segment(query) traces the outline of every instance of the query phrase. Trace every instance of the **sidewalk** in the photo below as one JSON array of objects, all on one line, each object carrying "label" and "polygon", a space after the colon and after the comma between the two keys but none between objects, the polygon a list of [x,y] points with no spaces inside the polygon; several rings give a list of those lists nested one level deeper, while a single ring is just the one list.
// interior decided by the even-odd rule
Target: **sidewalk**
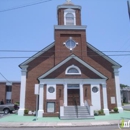
[{"label": "sidewalk", "polygon": [[34,121],[32,121],[36,118],[33,116],[19,116],[15,114],[11,114],[6,116],[2,118],[0,118],[0,127],[5,127],[3,128],[10,127],[70,127],[74,126],[72,127],[79,126],[92,126],[109,125],[118,125],[119,121],[123,118],[127,119],[129,118],[130,120],[130,111],[124,111],[123,113],[117,114],[111,114],[107,116],[95,116],[95,119],[88,120],[84,119],[86,120],[60,120],[59,118],[55,117],[49,118],[51,117],[38,118],[38,120]]}]

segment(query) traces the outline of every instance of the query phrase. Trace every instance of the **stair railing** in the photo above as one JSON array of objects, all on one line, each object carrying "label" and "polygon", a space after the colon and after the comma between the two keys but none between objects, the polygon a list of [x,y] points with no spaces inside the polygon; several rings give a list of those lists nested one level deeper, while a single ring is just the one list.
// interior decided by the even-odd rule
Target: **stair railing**
[{"label": "stair railing", "polygon": [[91,103],[90,99],[85,99],[84,103],[87,108],[89,111],[90,116],[94,116],[94,112],[92,103]]},{"label": "stair railing", "polygon": [[78,117],[78,107],[77,102],[74,96],[73,95],[73,100],[75,105],[76,113],[77,119]]}]

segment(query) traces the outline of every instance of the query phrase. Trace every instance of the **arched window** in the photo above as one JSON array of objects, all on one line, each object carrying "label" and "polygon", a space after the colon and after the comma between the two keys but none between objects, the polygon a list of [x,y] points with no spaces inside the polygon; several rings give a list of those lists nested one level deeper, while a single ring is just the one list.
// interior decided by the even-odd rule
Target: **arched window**
[{"label": "arched window", "polygon": [[66,70],[65,74],[68,75],[81,75],[81,73],[80,69],[76,66],[72,65],[73,66],[69,66]]},{"label": "arched window", "polygon": [[67,13],[66,16],[66,25],[74,25],[74,15],[71,13]]},{"label": "arched window", "polygon": [[69,73],[79,73],[79,71],[75,68],[71,68],[66,72]]}]

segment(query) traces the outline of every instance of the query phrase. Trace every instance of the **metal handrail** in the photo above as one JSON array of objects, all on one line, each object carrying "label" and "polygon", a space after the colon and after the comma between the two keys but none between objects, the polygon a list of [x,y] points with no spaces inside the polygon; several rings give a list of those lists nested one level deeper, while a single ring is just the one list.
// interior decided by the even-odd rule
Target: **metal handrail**
[{"label": "metal handrail", "polygon": [[78,117],[78,107],[77,102],[74,96],[73,95],[73,100],[75,104],[76,111],[77,119]]}]

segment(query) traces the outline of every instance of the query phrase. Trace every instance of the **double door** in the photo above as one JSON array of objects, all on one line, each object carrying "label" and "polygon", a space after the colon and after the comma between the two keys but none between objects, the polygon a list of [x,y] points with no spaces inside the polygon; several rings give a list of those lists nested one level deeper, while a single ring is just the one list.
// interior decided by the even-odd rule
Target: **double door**
[{"label": "double door", "polygon": [[68,106],[73,106],[78,105],[79,107],[80,103],[80,100],[79,89],[68,89]]}]

